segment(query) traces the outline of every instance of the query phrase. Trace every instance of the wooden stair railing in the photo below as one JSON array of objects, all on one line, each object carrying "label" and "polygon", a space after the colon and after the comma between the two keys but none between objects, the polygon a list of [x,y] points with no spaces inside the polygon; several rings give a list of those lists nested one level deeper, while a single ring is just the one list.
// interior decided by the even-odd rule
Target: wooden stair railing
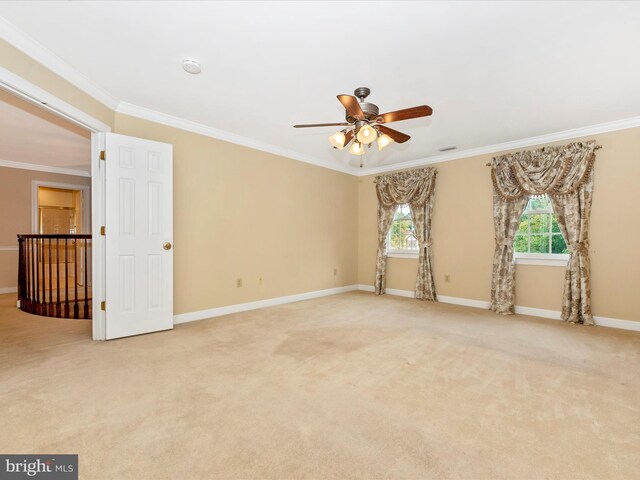
[{"label": "wooden stair railing", "polygon": [[19,308],[28,313],[44,316],[66,318],[91,319],[91,235],[31,234],[20,234],[18,238],[19,247],[18,290]]}]

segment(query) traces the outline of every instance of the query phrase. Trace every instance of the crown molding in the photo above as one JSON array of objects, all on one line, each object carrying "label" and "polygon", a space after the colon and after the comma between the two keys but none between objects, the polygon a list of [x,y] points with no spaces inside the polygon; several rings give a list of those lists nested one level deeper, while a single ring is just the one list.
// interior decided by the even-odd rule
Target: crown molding
[{"label": "crown molding", "polygon": [[67,175],[85,177],[89,177],[92,175],[88,171],[51,166],[27,163],[0,159],[0,167],[4,167],[11,168],[28,170]]},{"label": "crown molding", "polygon": [[434,156],[377,167],[352,168],[322,160],[293,151],[194,122],[121,101],[116,112],[170,126],[217,139],[259,150],[359,177],[401,170],[488,154],[498,153],[515,149],[547,144],[555,142],[626,129],[640,127],[640,116],[547,134],[536,136],[480,147],[472,148]]},{"label": "crown molding", "polygon": [[6,41],[50,70],[114,111],[118,104],[118,99],[94,84],[86,77],[73,67],[35,40],[14,26],[4,18],[0,16],[0,36]]},{"label": "crown molding", "polygon": [[354,175],[357,171],[352,168],[337,164],[253,139],[177,117],[121,101],[95,85],[78,71],[38,42],[14,26],[4,18],[0,16],[0,37],[53,72],[116,112],[159,123],[236,144],[337,171]]},{"label": "crown molding", "polygon": [[345,166],[313,157],[260,141],[215,128],[202,124],[124,102],[120,102],[115,112],[126,115],[162,124],[220,140],[292,159],[348,174],[355,175],[357,170]]},{"label": "crown molding", "polygon": [[83,111],[65,102],[43,89],[35,85],[10,71],[0,66],[0,88],[5,90],[26,101],[46,110],[79,126],[92,132],[110,132],[112,127],[92,117]]},{"label": "crown molding", "polygon": [[240,145],[359,177],[417,167],[426,165],[540,145],[592,135],[638,127],[640,126],[640,116],[604,123],[490,145],[478,147],[387,165],[360,168],[350,167],[338,164],[332,160],[324,160],[284,148],[160,112],[121,101],[93,83],[78,71],[42,45],[18,29],[5,19],[0,16],[0,37],[100,102],[117,112]]},{"label": "crown molding", "polygon": [[502,152],[515,149],[547,144],[564,140],[569,140],[587,136],[632,128],[640,127],[640,116],[583,127],[537,136],[529,137],[512,141],[480,147],[472,148],[400,163],[368,168],[354,174],[360,177],[375,174],[401,170],[432,164],[439,163],[482,155]]}]

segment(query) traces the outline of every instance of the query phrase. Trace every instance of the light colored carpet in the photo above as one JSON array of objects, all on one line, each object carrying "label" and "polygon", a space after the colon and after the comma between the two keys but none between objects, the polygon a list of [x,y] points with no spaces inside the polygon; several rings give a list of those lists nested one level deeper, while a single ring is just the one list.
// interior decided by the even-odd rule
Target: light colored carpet
[{"label": "light colored carpet", "polygon": [[0,451],[4,453],[80,453],[80,479],[166,479],[332,478],[561,479],[577,478],[640,479],[640,334],[601,328],[590,328],[523,316],[501,317],[487,311],[356,292],[176,326],[172,331],[107,342],[91,342],[88,321],[50,319],[27,315],[15,310],[14,295],[0,296]]}]

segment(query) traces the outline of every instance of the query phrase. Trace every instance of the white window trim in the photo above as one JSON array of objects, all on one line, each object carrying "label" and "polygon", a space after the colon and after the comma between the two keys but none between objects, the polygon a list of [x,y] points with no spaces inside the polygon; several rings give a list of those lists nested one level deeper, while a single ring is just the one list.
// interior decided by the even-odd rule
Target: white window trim
[{"label": "white window trim", "polygon": [[387,254],[386,252],[387,257],[392,258],[398,258],[419,259],[419,250],[399,250],[387,249]]},{"label": "white window trim", "polygon": [[[537,265],[548,266],[565,267],[568,263],[570,255],[566,254],[538,253],[530,253],[514,252],[514,260],[515,264],[528,265]],[[548,214],[552,216],[554,215],[553,208],[541,209],[525,210],[524,214],[532,215],[539,214]],[[549,231],[550,239],[555,235],[560,233]],[[527,235],[528,236],[532,235],[531,234],[530,230]]]},{"label": "white window trim", "polygon": [[570,256],[569,254],[557,254],[515,253],[514,255],[515,263],[523,265],[538,265],[549,266],[566,267]]},{"label": "white window trim", "polygon": [[419,249],[412,250],[408,249],[394,249],[390,248],[391,240],[391,227],[387,233],[386,242],[386,256],[389,258],[396,258],[415,259],[419,259]]}]

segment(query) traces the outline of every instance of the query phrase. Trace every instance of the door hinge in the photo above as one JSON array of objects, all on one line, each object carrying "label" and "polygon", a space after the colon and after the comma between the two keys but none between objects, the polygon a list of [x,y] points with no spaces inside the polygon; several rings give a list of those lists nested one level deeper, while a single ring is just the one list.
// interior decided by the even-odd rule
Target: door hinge
[{"label": "door hinge", "polygon": [[101,226],[100,229],[100,235],[105,236],[106,234],[106,226]]},{"label": "door hinge", "polygon": [[101,301],[100,307],[102,311],[106,311],[106,301]]},{"label": "door hinge", "polygon": [[106,160],[106,152],[107,151],[104,150],[100,151],[100,155],[99,156],[100,160]]}]

